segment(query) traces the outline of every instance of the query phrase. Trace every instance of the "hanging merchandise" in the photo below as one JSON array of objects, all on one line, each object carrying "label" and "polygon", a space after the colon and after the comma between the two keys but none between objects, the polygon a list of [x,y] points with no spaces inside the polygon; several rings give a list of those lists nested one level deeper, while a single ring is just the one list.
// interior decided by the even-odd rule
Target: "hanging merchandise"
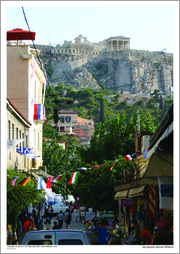
[{"label": "hanging merchandise", "polygon": [[155,214],[156,204],[156,195],[155,188],[152,184],[151,186],[147,186],[148,198],[147,197],[146,211],[147,215],[151,217],[151,215]]},{"label": "hanging merchandise", "polygon": [[74,172],[74,174],[73,172],[69,183],[72,184],[76,184],[77,183],[78,175],[79,172]]}]

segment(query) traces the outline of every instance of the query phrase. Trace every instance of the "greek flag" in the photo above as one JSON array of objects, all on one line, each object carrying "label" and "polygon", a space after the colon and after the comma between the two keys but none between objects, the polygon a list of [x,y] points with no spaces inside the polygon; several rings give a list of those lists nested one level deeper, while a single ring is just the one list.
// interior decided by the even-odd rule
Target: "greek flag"
[{"label": "greek flag", "polygon": [[108,220],[109,227],[110,225],[110,228],[113,224],[112,220],[111,219],[110,217]]},{"label": "greek flag", "polygon": [[42,189],[42,178],[41,177],[37,177],[37,189]]}]

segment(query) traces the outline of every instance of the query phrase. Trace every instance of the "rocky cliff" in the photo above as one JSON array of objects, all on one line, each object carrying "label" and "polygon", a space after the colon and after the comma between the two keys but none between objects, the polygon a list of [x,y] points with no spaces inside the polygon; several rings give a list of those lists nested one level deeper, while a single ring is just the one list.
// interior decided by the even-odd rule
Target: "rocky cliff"
[{"label": "rocky cliff", "polygon": [[173,87],[173,54],[169,54],[164,52],[154,52],[139,50],[133,50],[129,49],[114,51],[107,51],[106,48],[101,47],[99,50],[93,51],[89,48],[83,49],[83,51],[75,50],[58,51],[57,48],[43,46],[39,47],[35,46],[41,50],[40,56],[43,61],[47,74],[50,67],[51,71],[49,76],[50,84],[54,85],[61,83],[67,86],[73,86],[76,90],[89,87],[93,89],[99,90],[103,87],[113,90],[119,93],[124,92],[134,95],[141,96],[147,96],[156,89],[160,90],[164,94],[168,94],[170,90],[170,87]]}]

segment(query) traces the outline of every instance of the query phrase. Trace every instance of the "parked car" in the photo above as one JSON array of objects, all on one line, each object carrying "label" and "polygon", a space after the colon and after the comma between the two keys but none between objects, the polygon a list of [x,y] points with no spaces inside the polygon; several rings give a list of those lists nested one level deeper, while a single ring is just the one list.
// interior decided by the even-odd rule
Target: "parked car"
[{"label": "parked car", "polygon": [[52,229],[54,230],[46,230],[32,231],[27,233],[24,237],[20,245],[91,245],[90,241],[85,231],[81,230],[66,230],[60,229],[62,230],[56,229]]}]

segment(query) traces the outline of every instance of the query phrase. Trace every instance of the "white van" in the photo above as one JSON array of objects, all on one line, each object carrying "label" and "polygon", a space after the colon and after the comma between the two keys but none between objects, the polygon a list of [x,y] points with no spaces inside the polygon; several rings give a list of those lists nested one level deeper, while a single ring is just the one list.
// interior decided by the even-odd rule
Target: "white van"
[{"label": "white van", "polygon": [[67,209],[70,207],[66,206],[66,203],[63,203],[63,197],[60,195],[62,194],[55,194],[55,200],[53,200],[57,202],[56,204],[52,204],[52,207],[54,211],[53,210],[53,214],[57,214],[60,213],[61,209],[64,214],[66,210]]}]

